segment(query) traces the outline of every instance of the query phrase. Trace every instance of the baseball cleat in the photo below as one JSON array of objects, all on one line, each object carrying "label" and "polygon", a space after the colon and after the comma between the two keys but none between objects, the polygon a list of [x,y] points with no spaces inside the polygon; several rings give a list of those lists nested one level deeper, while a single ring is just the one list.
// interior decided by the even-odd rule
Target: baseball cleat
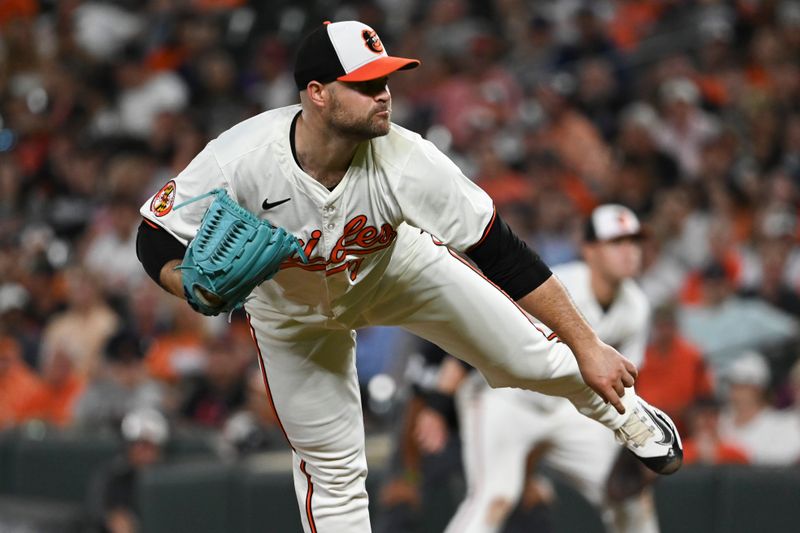
[{"label": "baseball cleat", "polygon": [[672,420],[660,410],[651,406],[638,397],[635,406],[623,425],[615,431],[616,439],[628,448],[643,464],[656,473],[666,475],[674,473],[681,467],[683,459],[683,450],[679,434]]}]

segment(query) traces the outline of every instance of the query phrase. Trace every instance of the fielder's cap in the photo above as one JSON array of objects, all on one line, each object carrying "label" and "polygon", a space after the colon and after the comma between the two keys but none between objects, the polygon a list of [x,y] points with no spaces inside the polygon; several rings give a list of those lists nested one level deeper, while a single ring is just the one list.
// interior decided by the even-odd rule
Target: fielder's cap
[{"label": "fielder's cap", "polygon": [[725,376],[730,384],[745,384],[765,388],[769,385],[771,375],[769,367],[764,357],[760,353],[753,351],[747,351],[728,367]]},{"label": "fielder's cap", "polygon": [[415,68],[420,64],[419,60],[388,55],[379,37],[371,27],[358,21],[343,21],[334,23],[326,22],[306,36],[300,45],[295,62],[294,76],[298,90],[304,90],[310,81],[329,83],[336,80],[350,82],[368,81],[386,76],[395,71]]},{"label": "fielder's cap", "polygon": [[585,226],[584,238],[588,242],[603,242],[628,237],[643,237],[643,231],[640,223],[634,212],[627,207],[617,204],[604,204],[594,209]]}]

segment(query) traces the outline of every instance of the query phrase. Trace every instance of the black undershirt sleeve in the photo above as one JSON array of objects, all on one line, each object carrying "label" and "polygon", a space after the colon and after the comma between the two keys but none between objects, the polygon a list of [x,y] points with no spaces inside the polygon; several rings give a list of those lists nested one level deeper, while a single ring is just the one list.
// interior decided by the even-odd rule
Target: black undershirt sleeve
[{"label": "black undershirt sleeve", "polygon": [[547,280],[552,274],[550,269],[533,250],[528,247],[526,243],[517,237],[498,214],[483,239],[465,253],[476,264],[489,279],[509,295],[512,299],[517,300],[525,296]]},{"label": "black undershirt sleeve", "polygon": [[166,231],[144,219],[138,228],[136,249],[138,258],[147,273],[154,281],[160,285],[160,273],[163,265],[174,259],[183,259],[187,247]]}]

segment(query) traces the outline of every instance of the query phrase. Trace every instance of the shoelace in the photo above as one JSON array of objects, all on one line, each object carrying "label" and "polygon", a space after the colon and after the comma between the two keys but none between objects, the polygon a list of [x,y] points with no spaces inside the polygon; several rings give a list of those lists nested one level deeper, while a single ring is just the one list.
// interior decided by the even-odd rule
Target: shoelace
[{"label": "shoelace", "polygon": [[619,431],[627,442],[631,442],[638,447],[642,447],[647,441],[649,439],[655,435],[654,431],[634,412],[619,429]]}]

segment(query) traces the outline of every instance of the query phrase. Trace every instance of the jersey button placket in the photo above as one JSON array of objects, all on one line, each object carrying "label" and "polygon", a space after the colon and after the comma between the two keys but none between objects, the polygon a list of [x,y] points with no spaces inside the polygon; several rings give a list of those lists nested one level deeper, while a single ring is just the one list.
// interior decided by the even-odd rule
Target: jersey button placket
[{"label": "jersey button placket", "polygon": [[[324,204],[321,209],[322,219],[322,226],[324,237],[326,252],[326,256],[330,258],[339,236],[335,233],[337,229],[337,225],[334,213],[335,213],[335,207],[331,204]],[[332,278],[326,277],[326,285],[330,284]],[[330,299],[333,295],[329,293],[329,297]],[[332,265],[328,264],[329,269]]]},{"label": "jersey button placket", "polygon": [[326,222],[325,227],[328,231],[333,231],[336,226],[332,219],[335,212],[335,205],[328,204],[323,207],[323,218]]}]

